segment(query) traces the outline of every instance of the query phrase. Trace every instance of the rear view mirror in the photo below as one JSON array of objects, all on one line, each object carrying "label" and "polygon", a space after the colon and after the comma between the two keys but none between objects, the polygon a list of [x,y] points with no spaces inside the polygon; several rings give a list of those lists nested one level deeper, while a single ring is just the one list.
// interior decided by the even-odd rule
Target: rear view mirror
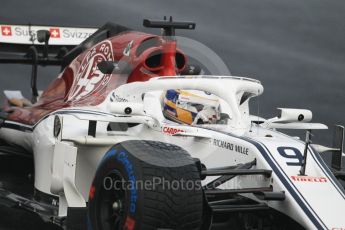
[{"label": "rear view mirror", "polygon": [[115,67],[114,62],[110,61],[103,61],[97,64],[97,65],[100,71],[104,74],[112,74],[113,71]]},{"label": "rear view mirror", "polygon": [[131,73],[131,69],[128,63],[126,62],[121,61],[117,62],[109,61],[103,61],[97,64],[97,65],[100,71],[104,74],[129,74]]},{"label": "rear view mirror", "polygon": [[37,41],[41,43],[48,43],[48,42],[50,38],[50,32],[47,30],[40,30],[38,31],[37,32]]},{"label": "rear view mirror", "polygon": [[341,171],[342,169],[342,155],[344,143],[344,127],[339,125],[336,125],[335,128],[333,140],[332,158],[331,163],[332,168],[338,171]]},{"label": "rear view mirror", "polygon": [[37,31],[37,41],[41,43],[44,43],[44,54],[43,52],[44,58],[48,58],[48,44],[50,37],[50,32],[47,30],[41,30]]},{"label": "rear view mirror", "polygon": [[201,73],[201,69],[200,66],[196,65],[187,65],[181,73],[181,75],[199,75]]},{"label": "rear view mirror", "polygon": [[312,119],[312,113],[310,110],[302,109],[281,108],[277,108],[281,111],[279,116],[267,120],[266,123],[286,123],[297,122],[301,122],[305,123],[306,122],[310,122]]}]

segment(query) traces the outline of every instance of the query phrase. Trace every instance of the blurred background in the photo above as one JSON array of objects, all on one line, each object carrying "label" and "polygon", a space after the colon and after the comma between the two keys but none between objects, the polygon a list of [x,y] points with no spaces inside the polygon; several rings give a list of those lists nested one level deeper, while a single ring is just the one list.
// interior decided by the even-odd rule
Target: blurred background
[{"label": "blurred background", "polygon": [[[197,22],[196,31],[178,31],[178,35],[194,39],[206,45],[221,57],[228,66],[233,75],[253,77],[261,81],[265,88],[264,94],[254,103],[252,112],[256,115],[259,102],[259,115],[267,118],[277,115],[276,107],[291,107],[312,109],[314,116],[314,121],[326,123],[332,129],[333,124],[345,124],[345,20],[344,16],[345,8],[345,1],[337,0],[222,0],[212,1],[200,0],[178,1],[142,0],[138,1],[130,0],[76,0],[72,1],[62,0],[57,1],[33,0],[28,1],[10,0],[2,0],[0,10],[0,24],[43,24],[52,25],[98,27],[109,21],[124,25],[137,30],[159,34],[158,30],[146,29],[142,27],[142,18],[162,19],[164,15],[173,16],[175,20],[184,20]],[[31,67],[20,65],[0,65],[0,89],[22,90],[26,96],[30,95],[29,83]],[[46,67],[39,69],[39,89],[43,89],[58,74],[59,68]],[[313,139],[324,144],[330,144],[332,131],[318,131]]]}]

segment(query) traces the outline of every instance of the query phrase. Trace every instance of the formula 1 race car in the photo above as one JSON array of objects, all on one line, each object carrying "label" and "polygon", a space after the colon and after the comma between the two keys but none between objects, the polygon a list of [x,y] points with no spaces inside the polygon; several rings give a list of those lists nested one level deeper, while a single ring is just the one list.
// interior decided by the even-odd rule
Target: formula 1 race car
[{"label": "formula 1 race car", "polygon": [[[5,91],[7,101],[1,112],[0,127],[0,204],[28,210],[37,214],[45,220],[67,229],[107,230],[112,229],[276,229],[345,229],[345,221],[340,216],[345,205],[345,191],[340,182],[345,178],[341,165],[343,150],[344,127],[337,125],[335,131],[334,146],[328,147],[311,143],[311,130],[328,128],[324,124],[310,123],[312,116],[311,110],[282,108],[278,117],[266,119],[250,114],[249,100],[263,93],[263,87],[259,81],[243,77],[212,75],[205,75],[202,66],[189,62],[190,58],[177,45],[175,29],[194,29],[196,24],[189,22],[177,22],[170,20],[161,21],[144,20],[144,27],[162,29],[161,36],[134,31],[123,26],[109,23],[97,30],[84,28],[32,27],[28,35],[32,41],[0,40],[5,44],[0,47],[0,63],[32,64],[32,99],[27,101],[18,91]],[[61,72],[43,93],[39,93],[36,85],[37,77],[37,66],[54,65],[61,66]],[[281,133],[277,129],[306,129],[306,141]],[[332,164],[329,168],[322,158],[324,152],[332,152]],[[65,39],[73,35],[85,40],[78,45]],[[1,25],[9,30],[16,26]]]}]

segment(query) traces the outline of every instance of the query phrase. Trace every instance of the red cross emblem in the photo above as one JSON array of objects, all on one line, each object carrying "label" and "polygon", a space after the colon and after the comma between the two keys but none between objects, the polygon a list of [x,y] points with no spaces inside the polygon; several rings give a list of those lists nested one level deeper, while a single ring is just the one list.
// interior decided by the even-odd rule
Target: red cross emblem
[{"label": "red cross emblem", "polygon": [[51,38],[60,38],[60,29],[58,28],[50,28],[50,31],[49,29],[51,36]]},{"label": "red cross emblem", "polygon": [[12,31],[11,26],[1,26],[1,32],[3,36],[12,36]]}]

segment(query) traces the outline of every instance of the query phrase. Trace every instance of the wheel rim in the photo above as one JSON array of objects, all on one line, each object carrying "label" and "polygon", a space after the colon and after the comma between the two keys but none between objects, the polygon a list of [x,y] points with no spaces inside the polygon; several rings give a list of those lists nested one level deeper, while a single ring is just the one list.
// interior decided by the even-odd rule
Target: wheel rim
[{"label": "wheel rim", "polygon": [[102,184],[99,193],[99,200],[97,204],[97,216],[98,224],[101,230],[121,230],[125,220],[126,214],[126,201],[127,196],[124,185],[125,180],[121,173],[117,170],[113,170],[104,177],[105,179]]}]

